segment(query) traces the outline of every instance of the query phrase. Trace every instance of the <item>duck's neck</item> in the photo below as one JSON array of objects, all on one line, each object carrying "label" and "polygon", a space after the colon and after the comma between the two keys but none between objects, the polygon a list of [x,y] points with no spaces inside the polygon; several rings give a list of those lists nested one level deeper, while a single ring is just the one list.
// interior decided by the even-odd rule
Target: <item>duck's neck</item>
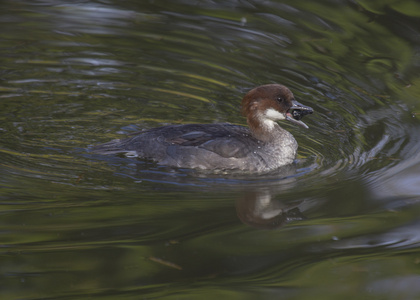
[{"label": "duck's neck", "polygon": [[263,142],[268,143],[274,142],[279,140],[283,138],[288,132],[279,126],[276,122],[269,119],[253,118],[248,118],[247,122],[253,137]]}]

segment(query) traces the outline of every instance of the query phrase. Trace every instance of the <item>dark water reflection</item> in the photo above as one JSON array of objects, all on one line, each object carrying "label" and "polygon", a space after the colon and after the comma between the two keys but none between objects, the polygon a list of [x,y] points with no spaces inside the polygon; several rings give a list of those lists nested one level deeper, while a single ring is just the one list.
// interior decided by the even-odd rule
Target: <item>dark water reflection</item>
[{"label": "dark water reflection", "polygon": [[[3,1],[0,5],[0,138],[0,250],[1,299],[167,298],[308,299],[364,298],[383,299],[416,299],[420,296],[418,268],[420,178],[419,25],[419,6],[416,1],[331,1],[314,2],[278,1],[118,1]],[[263,176],[243,176],[236,174],[205,174],[190,170],[172,169],[142,161],[93,155],[86,150],[89,145],[107,141],[138,130],[166,124],[220,122],[245,123],[239,112],[240,99],[251,87],[272,82],[283,83],[292,89],[297,99],[314,108],[317,113],[306,118],[309,131],[286,125],[300,143],[297,164]]]}]

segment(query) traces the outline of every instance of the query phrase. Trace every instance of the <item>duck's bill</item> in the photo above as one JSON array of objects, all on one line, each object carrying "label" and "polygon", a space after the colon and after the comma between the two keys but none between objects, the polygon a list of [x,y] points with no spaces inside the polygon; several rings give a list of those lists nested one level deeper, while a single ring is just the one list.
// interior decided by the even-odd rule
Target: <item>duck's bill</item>
[{"label": "duck's bill", "polygon": [[295,100],[293,100],[292,103],[292,107],[290,107],[286,114],[286,120],[287,120],[295,124],[303,127],[304,128],[308,129],[309,127],[303,122],[301,120],[305,115],[313,113],[313,109],[311,107],[303,105]]}]

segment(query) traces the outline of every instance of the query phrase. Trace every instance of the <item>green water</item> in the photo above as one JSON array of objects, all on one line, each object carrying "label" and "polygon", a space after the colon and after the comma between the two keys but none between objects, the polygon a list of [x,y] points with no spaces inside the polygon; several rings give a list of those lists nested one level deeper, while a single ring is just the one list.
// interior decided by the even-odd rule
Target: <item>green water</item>
[{"label": "green water", "polygon": [[[415,1],[2,1],[0,5],[0,299],[309,299],[416,299],[420,297],[420,260],[418,227],[420,223],[420,59],[420,5]],[[88,147],[145,128],[171,124],[228,122],[246,125],[239,112],[240,100],[251,87],[275,82],[287,85],[301,102],[314,108],[316,113],[304,118],[309,130],[283,124],[299,141],[297,164],[266,176],[240,176],[205,174],[183,169],[173,169],[140,160],[89,154]]]}]

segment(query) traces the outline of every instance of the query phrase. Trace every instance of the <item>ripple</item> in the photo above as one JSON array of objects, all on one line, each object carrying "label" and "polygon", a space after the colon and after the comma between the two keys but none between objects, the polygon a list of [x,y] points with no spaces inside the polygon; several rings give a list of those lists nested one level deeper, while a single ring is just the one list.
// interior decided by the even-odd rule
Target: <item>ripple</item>
[{"label": "ripple", "polygon": [[[337,77],[331,78],[331,66],[309,63],[307,55],[294,48],[297,42],[310,45],[321,44],[322,40],[306,40],[303,36],[295,37],[299,24],[291,21],[283,11],[285,6],[271,6],[277,14],[263,10],[250,16],[246,13],[236,12],[228,17],[211,10],[203,10],[200,15],[167,11],[138,15],[127,10],[114,10],[101,5],[97,7],[78,5],[76,10],[82,13],[75,16],[73,6],[52,6],[51,11],[59,9],[65,23],[71,20],[80,25],[101,20],[102,30],[110,29],[110,34],[115,34],[114,28],[121,29],[131,22],[132,29],[123,32],[122,38],[135,39],[139,47],[135,50],[122,46],[122,40],[112,42],[108,48],[87,38],[75,36],[71,43],[64,39],[48,42],[50,46],[63,50],[64,56],[46,52],[36,59],[17,58],[14,62],[24,65],[37,65],[43,77],[34,78],[24,71],[24,78],[11,78],[3,91],[13,93],[21,92],[34,96],[32,107],[36,106],[36,94],[51,97],[50,103],[58,96],[68,96],[65,102],[76,102],[82,109],[74,109],[62,103],[49,113],[39,109],[39,121],[31,118],[31,125],[41,132],[52,126],[58,134],[48,134],[50,139],[66,136],[65,143],[37,137],[22,141],[24,146],[47,146],[59,149],[66,144],[81,147],[94,143],[97,138],[91,140],[78,138],[71,142],[76,127],[81,135],[92,136],[87,130],[101,131],[102,137],[118,137],[116,133],[137,123],[136,128],[178,123],[226,121],[244,124],[238,109],[242,95],[255,85],[270,82],[284,83],[291,87],[299,100],[315,108],[316,113],[307,120],[311,130],[303,131],[286,125],[287,129],[293,132],[300,144],[297,171],[295,175],[308,182],[320,180],[343,173],[374,174],[398,164],[401,160],[400,153],[412,151],[416,145],[409,143],[413,132],[399,120],[407,118],[407,107],[401,102],[393,102],[390,94],[378,94],[376,88],[362,83],[363,78],[335,70],[342,82],[336,86]],[[312,14],[306,13],[315,27],[328,27],[330,38],[337,39],[342,29],[339,24],[332,24],[324,14],[314,19]],[[51,65],[60,69],[64,76],[48,79]],[[93,12],[106,17],[111,11],[115,12],[110,22],[105,18],[86,18]],[[58,169],[67,165],[56,162],[48,167]],[[186,176],[191,180],[191,173],[178,170],[182,179]],[[66,32],[78,32],[80,27],[66,27]],[[146,30],[133,30],[146,23],[151,27]],[[300,9],[287,7],[287,11],[297,14]],[[90,105],[83,100],[87,97],[96,101]],[[15,151],[14,155],[18,161],[24,159]],[[273,30],[277,27],[285,29],[280,33]],[[105,128],[94,128],[96,124],[103,124]],[[51,85],[64,87],[50,90]],[[278,173],[279,179],[289,178]],[[76,74],[81,77],[77,80],[72,77]],[[171,170],[169,178],[175,178]],[[225,175],[225,182],[231,182]],[[122,49],[124,55],[117,54]],[[338,57],[330,57],[336,62]],[[70,68],[68,76],[65,68]],[[367,67],[372,68],[370,60]]]},{"label": "ripple", "polygon": [[[302,299],[312,298],[316,294],[338,299],[371,292],[383,296],[393,278],[400,294],[407,290],[404,279],[416,284],[418,237],[420,149],[418,26],[412,1],[376,4],[335,1],[321,2],[299,1],[203,1],[198,5],[193,1],[78,1],[74,3],[2,1],[0,12],[1,30],[0,143],[0,184],[2,269],[7,281],[2,291],[6,298],[89,296],[142,295],[151,297],[197,295],[249,298],[271,298],[281,292]],[[299,140],[297,163],[264,175],[216,174],[160,166],[148,161],[93,155],[85,150],[91,145],[108,141],[139,130],[170,124],[229,122],[246,125],[239,108],[242,96],[254,86],[276,82],[289,86],[299,101],[314,108],[316,113],[306,118],[309,130],[281,124]],[[415,299],[418,289],[409,289],[408,296]]]}]

